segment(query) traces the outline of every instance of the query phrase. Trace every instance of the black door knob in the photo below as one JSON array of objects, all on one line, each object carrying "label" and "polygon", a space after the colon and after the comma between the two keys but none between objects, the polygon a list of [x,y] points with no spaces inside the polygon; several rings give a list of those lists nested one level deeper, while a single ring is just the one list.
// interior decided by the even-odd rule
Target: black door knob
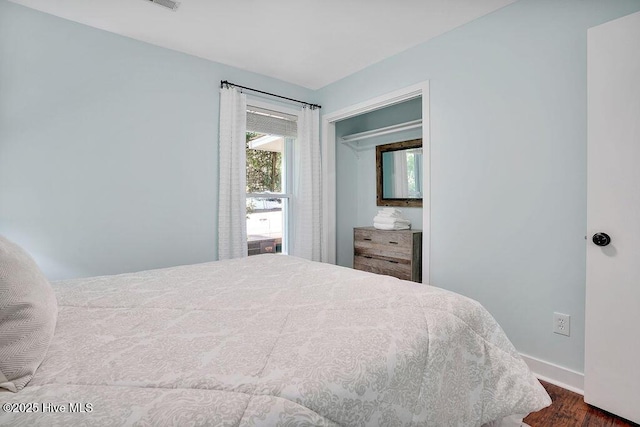
[{"label": "black door knob", "polygon": [[593,243],[597,245],[598,246],[606,246],[610,244],[611,240],[610,236],[605,233],[597,233],[593,235],[592,239]]}]

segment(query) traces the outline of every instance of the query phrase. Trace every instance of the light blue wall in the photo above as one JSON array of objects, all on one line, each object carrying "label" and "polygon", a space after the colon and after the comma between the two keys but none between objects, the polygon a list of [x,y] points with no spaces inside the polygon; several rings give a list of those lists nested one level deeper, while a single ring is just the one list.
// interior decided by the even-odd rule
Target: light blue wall
[{"label": "light blue wall", "polygon": [[292,97],[313,101],[315,97],[311,91],[282,82],[81,25],[0,0],[0,233],[29,249],[50,279],[108,274],[217,259],[217,157],[219,81],[225,79]]},{"label": "light blue wall", "polygon": [[[639,0],[522,0],[319,90],[325,114],[425,80],[430,80],[431,140],[431,283],[469,296],[480,301],[497,319],[520,352],[583,372],[584,342],[586,191],[586,29],[640,9]],[[358,179],[358,168],[348,167],[352,155],[338,146],[338,187]],[[569,338],[551,333],[553,311],[572,314],[572,334]]]},{"label": "light blue wall", "polygon": [[[380,136],[358,142],[364,147],[355,153],[348,147],[338,141],[336,154],[338,183],[337,192],[337,264],[351,268],[353,264],[353,228],[359,226],[372,226],[373,218],[381,208],[376,205],[376,167],[375,146],[383,144],[419,138],[422,130],[418,129]],[[336,123],[336,135],[338,139],[342,136],[380,128],[421,118],[422,109],[421,98],[408,101]],[[404,216],[412,222],[412,228],[422,229],[422,208],[401,208]]]}]

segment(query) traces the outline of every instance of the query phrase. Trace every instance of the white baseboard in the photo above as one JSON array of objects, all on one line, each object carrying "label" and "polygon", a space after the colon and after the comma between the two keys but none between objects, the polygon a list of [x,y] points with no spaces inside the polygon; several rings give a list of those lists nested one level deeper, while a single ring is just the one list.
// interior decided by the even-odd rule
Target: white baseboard
[{"label": "white baseboard", "polygon": [[584,374],[567,368],[520,353],[522,358],[537,378],[547,382],[582,395],[584,395]]}]

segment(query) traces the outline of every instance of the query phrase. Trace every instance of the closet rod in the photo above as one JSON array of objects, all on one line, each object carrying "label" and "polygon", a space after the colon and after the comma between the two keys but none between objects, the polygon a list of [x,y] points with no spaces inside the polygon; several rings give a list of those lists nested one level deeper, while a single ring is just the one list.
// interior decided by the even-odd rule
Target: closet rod
[{"label": "closet rod", "polygon": [[422,126],[422,119],[418,119],[411,121],[407,122],[389,126],[373,130],[342,136],[341,139],[343,142],[347,142],[365,139],[412,129],[418,128]]},{"label": "closet rod", "polygon": [[308,106],[312,109],[321,108],[321,106],[317,104],[314,104],[290,98],[275,94],[255,89],[239,85],[225,80],[221,80],[220,84],[220,88],[222,88],[226,85],[227,87],[231,86],[255,92],[274,97],[283,99],[294,102],[300,103]]}]

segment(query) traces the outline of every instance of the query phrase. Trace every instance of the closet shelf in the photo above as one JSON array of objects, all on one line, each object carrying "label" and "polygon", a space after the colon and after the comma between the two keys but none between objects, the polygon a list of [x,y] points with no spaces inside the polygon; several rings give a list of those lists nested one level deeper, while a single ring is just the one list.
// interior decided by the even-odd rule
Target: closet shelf
[{"label": "closet shelf", "polygon": [[375,137],[397,132],[418,128],[422,126],[422,119],[419,119],[407,122],[372,130],[348,135],[343,136],[340,138],[343,143],[349,143],[361,140]]},{"label": "closet shelf", "polygon": [[367,139],[389,134],[419,128],[422,126],[422,119],[419,119],[411,121],[393,125],[377,129],[343,136],[339,138],[340,142],[350,148],[356,155],[358,157],[359,157],[357,152],[365,148],[366,144],[362,145],[359,142]]}]

